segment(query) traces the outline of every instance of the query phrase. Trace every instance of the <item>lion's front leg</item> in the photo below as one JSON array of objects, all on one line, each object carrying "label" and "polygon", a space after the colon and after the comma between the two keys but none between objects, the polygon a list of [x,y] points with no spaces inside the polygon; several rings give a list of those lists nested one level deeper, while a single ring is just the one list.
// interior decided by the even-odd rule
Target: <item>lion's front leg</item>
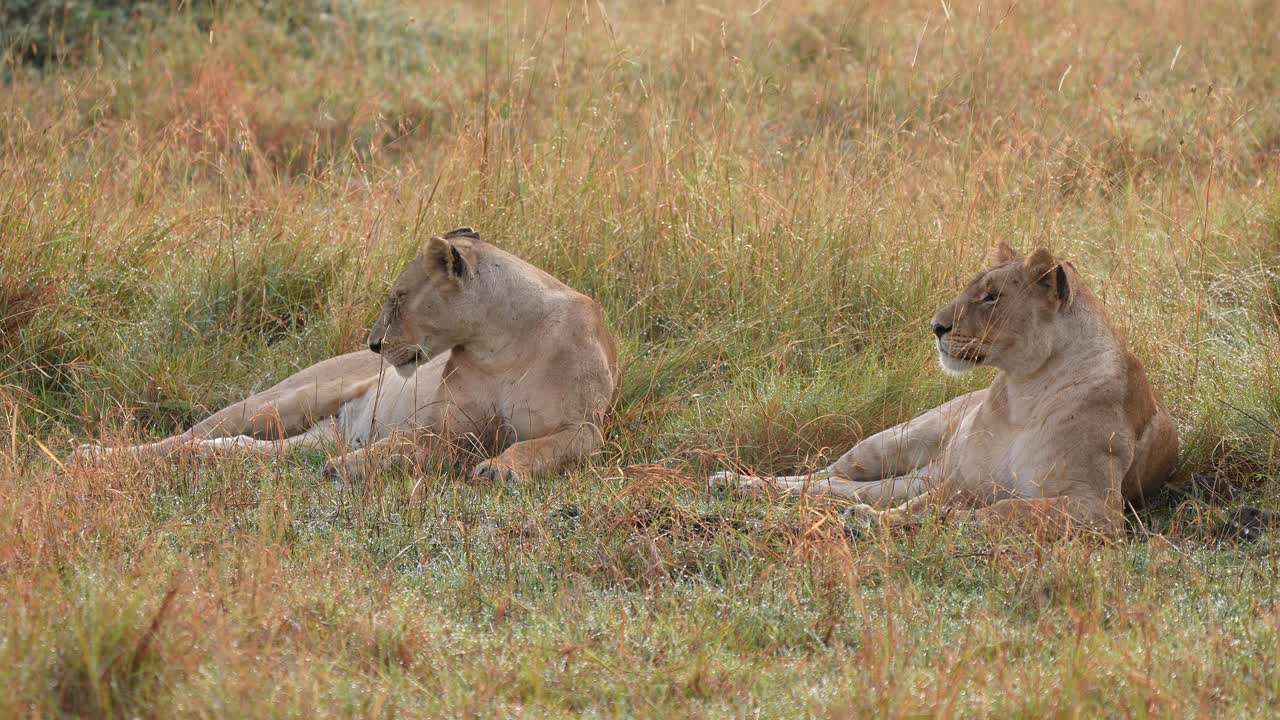
[{"label": "lion's front leg", "polygon": [[870,436],[857,444],[826,469],[838,477],[855,481],[871,481],[906,475],[937,461],[967,413],[980,405],[988,391],[984,389],[955,398],[908,421]]},{"label": "lion's front leg", "polygon": [[856,506],[853,515],[866,526],[913,527],[919,523],[922,512],[928,507],[942,510],[948,518],[971,522],[987,529],[1013,529],[1059,535],[1073,530],[1083,530],[1114,538],[1124,532],[1123,514],[1117,503],[1108,501],[1091,492],[1036,498],[1016,498],[1002,500],[979,507],[971,496],[948,486],[941,486],[889,510],[878,510],[864,505]]},{"label": "lion's front leg", "polygon": [[476,466],[471,475],[474,479],[520,482],[540,473],[553,471],[586,457],[603,446],[603,437],[599,429],[594,424],[584,423],[579,426],[539,438],[514,443],[498,456],[485,461]]},{"label": "lion's front leg", "polygon": [[323,472],[324,477],[334,482],[343,481],[354,484],[363,482],[378,470],[408,469],[417,468],[434,461],[448,463],[455,459],[456,450],[450,442],[441,435],[424,430],[415,432],[400,432],[378,441],[365,448],[352,451],[331,459],[327,462]]},{"label": "lion's front leg", "polygon": [[972,498],[966,494],[958,491],[952,484],[944,482],[933,486],[908,500],[887,509],[879,509],[863,504],[854,506],[851,511],[850,518],[867,527],[878,525],[902,528],[913,528],[919,525],[921,514],[928,508],[940,509],[948,512],[968,513],[973,504]]},{"label": "lion's front leg", "polygon": [[1003,500],[972,512],[971,518],[986,528],[1016,529],[1026,532],[1037,532],[1059,535],[1081,530],[1109,538],[1117,538],[1123,535],[1125,526],[1123,512],[1118,505],[1091,494],[1081,494],[1029,499],[1013,499]]}]

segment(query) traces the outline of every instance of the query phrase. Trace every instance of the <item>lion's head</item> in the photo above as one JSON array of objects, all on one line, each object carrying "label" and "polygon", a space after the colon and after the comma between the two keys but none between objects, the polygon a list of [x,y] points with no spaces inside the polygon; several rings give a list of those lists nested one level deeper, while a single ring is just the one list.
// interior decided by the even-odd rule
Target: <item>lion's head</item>
[{"label": "lion's head", "polygon": [[932,321],[941,366],[946,371],[957,374],[979,366],[992,366],[1012,373],[1029,372],[1041,367],[1054,351],[1058,314],[1073,303],[1075,274],[1070,265],[1056,260],[1047,250],[1041,249],[1026,258],[1001,241],[993,252],[993,266],[978,275],[959,296],[935,315]]},{"label": "lion's head", "polygon": [[401,272],[385,299],[381,313],[370,329],[369,349],[380,354],[404,376],[410,376],[418,364],[466,342],[468,333],[483,325],[484,304],[476,295],[475,251],[480,237],[473,229],[463,227],[429,239],[415,259]]}]

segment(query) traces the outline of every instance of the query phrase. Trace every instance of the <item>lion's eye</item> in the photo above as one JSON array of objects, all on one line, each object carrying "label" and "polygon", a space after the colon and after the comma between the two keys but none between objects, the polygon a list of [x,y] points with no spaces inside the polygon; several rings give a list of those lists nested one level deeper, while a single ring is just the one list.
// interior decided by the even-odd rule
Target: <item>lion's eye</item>
[{"label": "lion's eye", "polygon": [[992,304],[996,302],[999,298],[999,296],[993,293],[987,293],[984,297],[982,301],[985,304]]},{"label": "lion's eye", "polygon": [[390,314],[397,314],[401,309],[405,300],[405,293],[402,291],[394,291],[389,299],[388,306],[388,310]]}]

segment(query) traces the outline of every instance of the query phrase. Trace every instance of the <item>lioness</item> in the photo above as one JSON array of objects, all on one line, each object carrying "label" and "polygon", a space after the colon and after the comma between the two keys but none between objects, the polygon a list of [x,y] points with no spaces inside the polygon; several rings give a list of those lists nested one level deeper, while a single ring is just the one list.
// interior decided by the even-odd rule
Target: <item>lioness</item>
[{"label": "lioness", "polygon": [[487,243],[469,227],[429,238],[417,257],[396,279],[369,334],[369,349],[322,361],[255,395],[219,411],[182,434],[149,444],[121,448],[79,447],[77,457],[88,460],[126,452],[143,458],[231,450],[273,453],[297,445],[317,446],[329,441],[348,451],[328,461],[326,476],[358,480],[374,468],[453,459],[467,441],[491,457],[472,469],[475,478],[521,480],[539,472],[555,470],[596,450],[603,444],[601,424],[610,408],[618,376],[615,344],[597,304],[543,271]]},{"label": "lioness", "polygon": [[1144,369],[1112,329],[1101,305],[1071,265],[1040,249],[1027,258],[1000,242],[993,255],[993,264],[931,320],[942,369],[957,374],[984,365],[1000,370],[990,387],[956,398],[913,419],[863,440],[827,469],[805,476],[758,478],[718,472],[710,483],[749,493],[832,495],[853,500],[859,517],[890,523],[910,523],[920,507],[933,502],[984,523],[1037,524],[1047,520],[1113,535],[1123,531],[1123,501],[1157,489],[1168,480],[1177,454],[1176,426],[1148,382]]}]

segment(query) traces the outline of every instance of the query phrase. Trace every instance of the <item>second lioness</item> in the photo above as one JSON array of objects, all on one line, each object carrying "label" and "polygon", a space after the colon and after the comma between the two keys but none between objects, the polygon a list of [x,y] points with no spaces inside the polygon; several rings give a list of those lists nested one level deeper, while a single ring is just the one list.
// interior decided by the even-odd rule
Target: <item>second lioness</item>
[{"label": "second lioness", "polygon": [[[933,502],[982,522],[996,524],[1054,520],[1114,535],[1123,529],[1123,501],[1155,490],[1167,481],[1177,454],[1176,426],[1149,384],[1144,370],[1111,327],[1101,304],[1070,265],[1040,250],[1025,258],[1001,242],[995,251],[993,267],[978,275],[958,297],[935,315],[932,324],[941,366],[950,373],[987,365],[1000,370],[990,387],[954,399],[903,424],[866,438],[827,469],[807,476],[756,478],[721,472],[711,482],[745,491],[839,496],[853,501],[860,517],[892,523],[908,522],[922,505]],[[896,503],[904,503],[890,510],[874,510]]]},{"label": "second lioness", "polygon": [[561,467],[598,449],[604,443],[601,425],[610,408],[618,377],[615,344],[597,304],[536,267],[487,243],[468,227],[428,239],[419,255],[397,278],[369,335],[369,351],[354,352],[320,362],[268,389],[219,411],[182,434],[154,443],[123,448],[82,447],[76,455],[88,461],[120,453],[143,457],[222,451],[276,452],[290,446],[335,443],[346,452],[328,462],[326,475],[355,480],[376,468],[453,459],[462,446],[493,456],[474,467],[473,476],[489,479],[519,479]]}]

